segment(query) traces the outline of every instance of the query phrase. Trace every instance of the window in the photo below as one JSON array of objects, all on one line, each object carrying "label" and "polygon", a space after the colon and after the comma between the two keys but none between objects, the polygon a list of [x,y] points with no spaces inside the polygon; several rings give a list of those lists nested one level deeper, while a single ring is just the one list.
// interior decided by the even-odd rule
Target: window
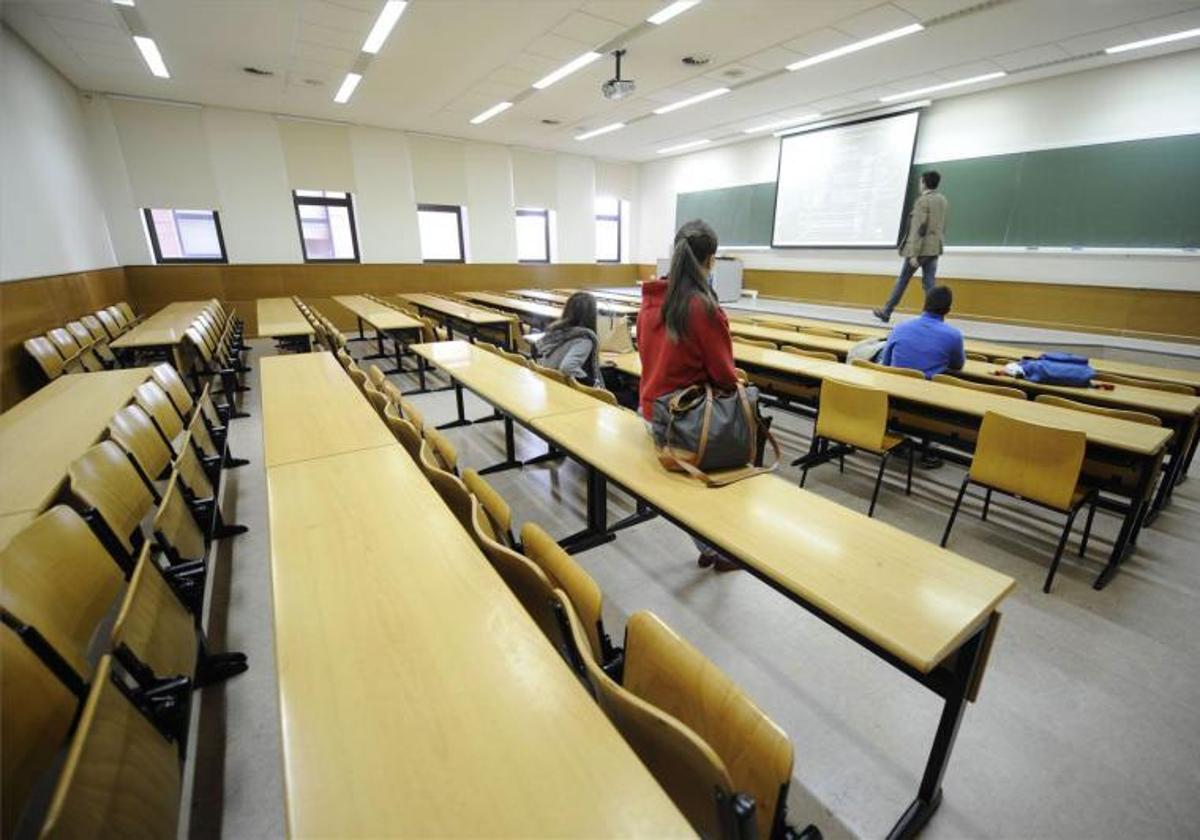
[{"label": "window", "polygon": [[418,218],[421,249],[424,262],[465,262],[462,211],[462,207],[451,205],[418,204]]},{"label": "window", "polygon": [[621,262],[622,202],[614,198],[597,198],[595,202],[597,262]]},{"label": "window", "polygon": [[220,263],[227,262],[225,249],[217,210],[195,210],[144,208],[143,213],[147,231],[157,263],[213,262]]},{"label": "window", "polygon": [[293,194],[305,262],[358,262],[359,258],[351,194],[345,192],[310,190],[295,190]]},{"label": "window", "polygon": [[544,209],[517,208],[516,215],[517,252],[518,261],[524,263],[550,263],[550,234],[549,211]]}]

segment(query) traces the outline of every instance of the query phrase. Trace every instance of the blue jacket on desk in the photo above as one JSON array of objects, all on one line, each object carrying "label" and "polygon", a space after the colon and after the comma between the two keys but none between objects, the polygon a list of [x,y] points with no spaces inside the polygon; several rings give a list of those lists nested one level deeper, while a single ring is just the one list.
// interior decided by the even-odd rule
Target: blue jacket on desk
[{"label": "blue jacket on desk", "polygon": [[880,360],[884,365],[922,370],[927,380],[948,369],[959,370],[966,364],[962,331],[944,322],[944,318],[951,308],[952,296],[948,287],[938,286],[930,290],[926,298],[925,311],[918,317],[904,322],[891,331]]}]

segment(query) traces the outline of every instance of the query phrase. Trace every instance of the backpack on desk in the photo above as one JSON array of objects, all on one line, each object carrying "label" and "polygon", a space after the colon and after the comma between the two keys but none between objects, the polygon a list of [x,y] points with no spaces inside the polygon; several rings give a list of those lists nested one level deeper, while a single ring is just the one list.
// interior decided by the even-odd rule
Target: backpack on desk
[{"label": "backpack on desk", "polygon": [[1088,388],[1095,373],[1087,359],[1073,354],[1062,352],[1043,353],[1040,357],[1022,359],[1019,363],[1023,377],[1031,382]]}]

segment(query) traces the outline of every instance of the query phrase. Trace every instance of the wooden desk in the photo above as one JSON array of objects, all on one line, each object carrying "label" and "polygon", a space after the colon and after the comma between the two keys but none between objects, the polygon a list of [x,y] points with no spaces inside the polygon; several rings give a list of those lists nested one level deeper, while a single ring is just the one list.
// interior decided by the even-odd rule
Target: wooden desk
[{"label": "wooden desk", "polygon": [[267,467],[395,444],[396,440],[331,353],[325,352],[267,357],[260,360],[262,390],[264,454]]},{"label": "wooden desk", "polygon": [[434,295],[421,293],[412,293],[397,296],[415,305],[424,314],[431,314],[446,327],[449,340],[453,340],[456,329],[471,341],[480,338],[496,340],[511,349],[514,339],[513,334],[517,321],[513,316],[498,313]]},{"label": "wooden desk", "polygon": [[277,338],[294,337],[301,337],[305,339],[310,350],[314,329],[291,298],[266,298],[257,300],[257,334],[261,337]]},{"label": "wooden desk", "polygon": [[391,446],[278,466],[267,471],[276,649],[283,734],[284,778],[289,833],[295,837],[570,836],[689,836],[689,825],[602,713],[401,447]]},{"label": "wooden desk", "polygon": [[966,701],[973,698],[998,617],[995,609],[1015,585],[1011,578],[803,490],[777,476],[761,475],[723,488],[709,488],[685,476],[666,472],[658,463],[651,438],[637,414],[609,406],[535,419],[533,429],[588,467],[588,528],[607,531],[605,491],[609,480],[743,565],[748,571],[945,699],[941,722],[918,796],[892,832],[908,836],[925,822],[939,803],[941,779]]},{"label": "wooden desk", "polygon": [[731,322],[752,323],[769,327],[773,324],[790,324],[801,330],[814,329],[825,329],[844,332],[852,339],[859,340],[866,338],[886,338],[890,331],[890,327],[875,327],[838,321],[736,309],[725,309]]},{"label": "wooden desk", "polygon": [[[332,299],[356,315],[359,332],[358,340],[365,341],[364,322],[371,325],[376,334],[377,352],[361,358],[366,359],[385,358],[389,356],[384,347],[383,336],[387,335],[393,342],[395,366],[383,373],[388,374],[405,372],[402,358],[409,345],[422,337],[422,325],[420,321],[407,314],[385,304],[361,295],[336,296]],[[425,388],[423,381],[420,389]]]},{"label": "wooden desk", "polygon": [[564,304],[570,295],[566,293],[534,289],[519,289],[510,291],[510,293],[527,299],[559,305]]},{"label": "wooden desk", "polygon": [[65,477],[68,466],[103,436],[111,416],[131,400],[135,389],[149,377],[149,368],[130,368],[102,372],[71,374],[54,380],[0,416],[0,515],[40,511],[51,501]]},{"label": "wooden desk", "polygon": [[110,347],[121,353],[123,359],[131,359],[136,351],[160,351],[173,362],[178,371],[185,370],[179,350],[186,332],[210,301],[188,301],[170,304],[111,342]]},{"label": "wooden desk", "polygon": [[781,345],[791,345],[808,349],[834,353],[839,359],[844,360],[847,353],[858,341],[819,335],[799,331],[768,327],[753,323],[730,321],[730,329],[732,336],[771,341]]},{"label": "wooden desk", "polygon": [[561,317],[562,309],[560,305],[533,302],[499,294],[483,292],[459,292],[459,296],[467,300],[492,306],[512,313],[517,317],[538,328],[542,328]]}]

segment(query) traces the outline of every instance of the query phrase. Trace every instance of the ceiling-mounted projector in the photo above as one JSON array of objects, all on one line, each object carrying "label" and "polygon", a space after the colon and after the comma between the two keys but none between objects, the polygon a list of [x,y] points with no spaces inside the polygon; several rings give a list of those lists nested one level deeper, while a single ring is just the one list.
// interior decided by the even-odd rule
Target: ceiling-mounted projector
[{"label": "ceiling-mounted projector", "polygon": [[621,79],[621,59],[625,52],[624,48],[614,52],[616,62],[615,77],[603,83],[601,87],[602,95],[609,100],[620,100],[632,94],[636,88],[635,80]]}]

